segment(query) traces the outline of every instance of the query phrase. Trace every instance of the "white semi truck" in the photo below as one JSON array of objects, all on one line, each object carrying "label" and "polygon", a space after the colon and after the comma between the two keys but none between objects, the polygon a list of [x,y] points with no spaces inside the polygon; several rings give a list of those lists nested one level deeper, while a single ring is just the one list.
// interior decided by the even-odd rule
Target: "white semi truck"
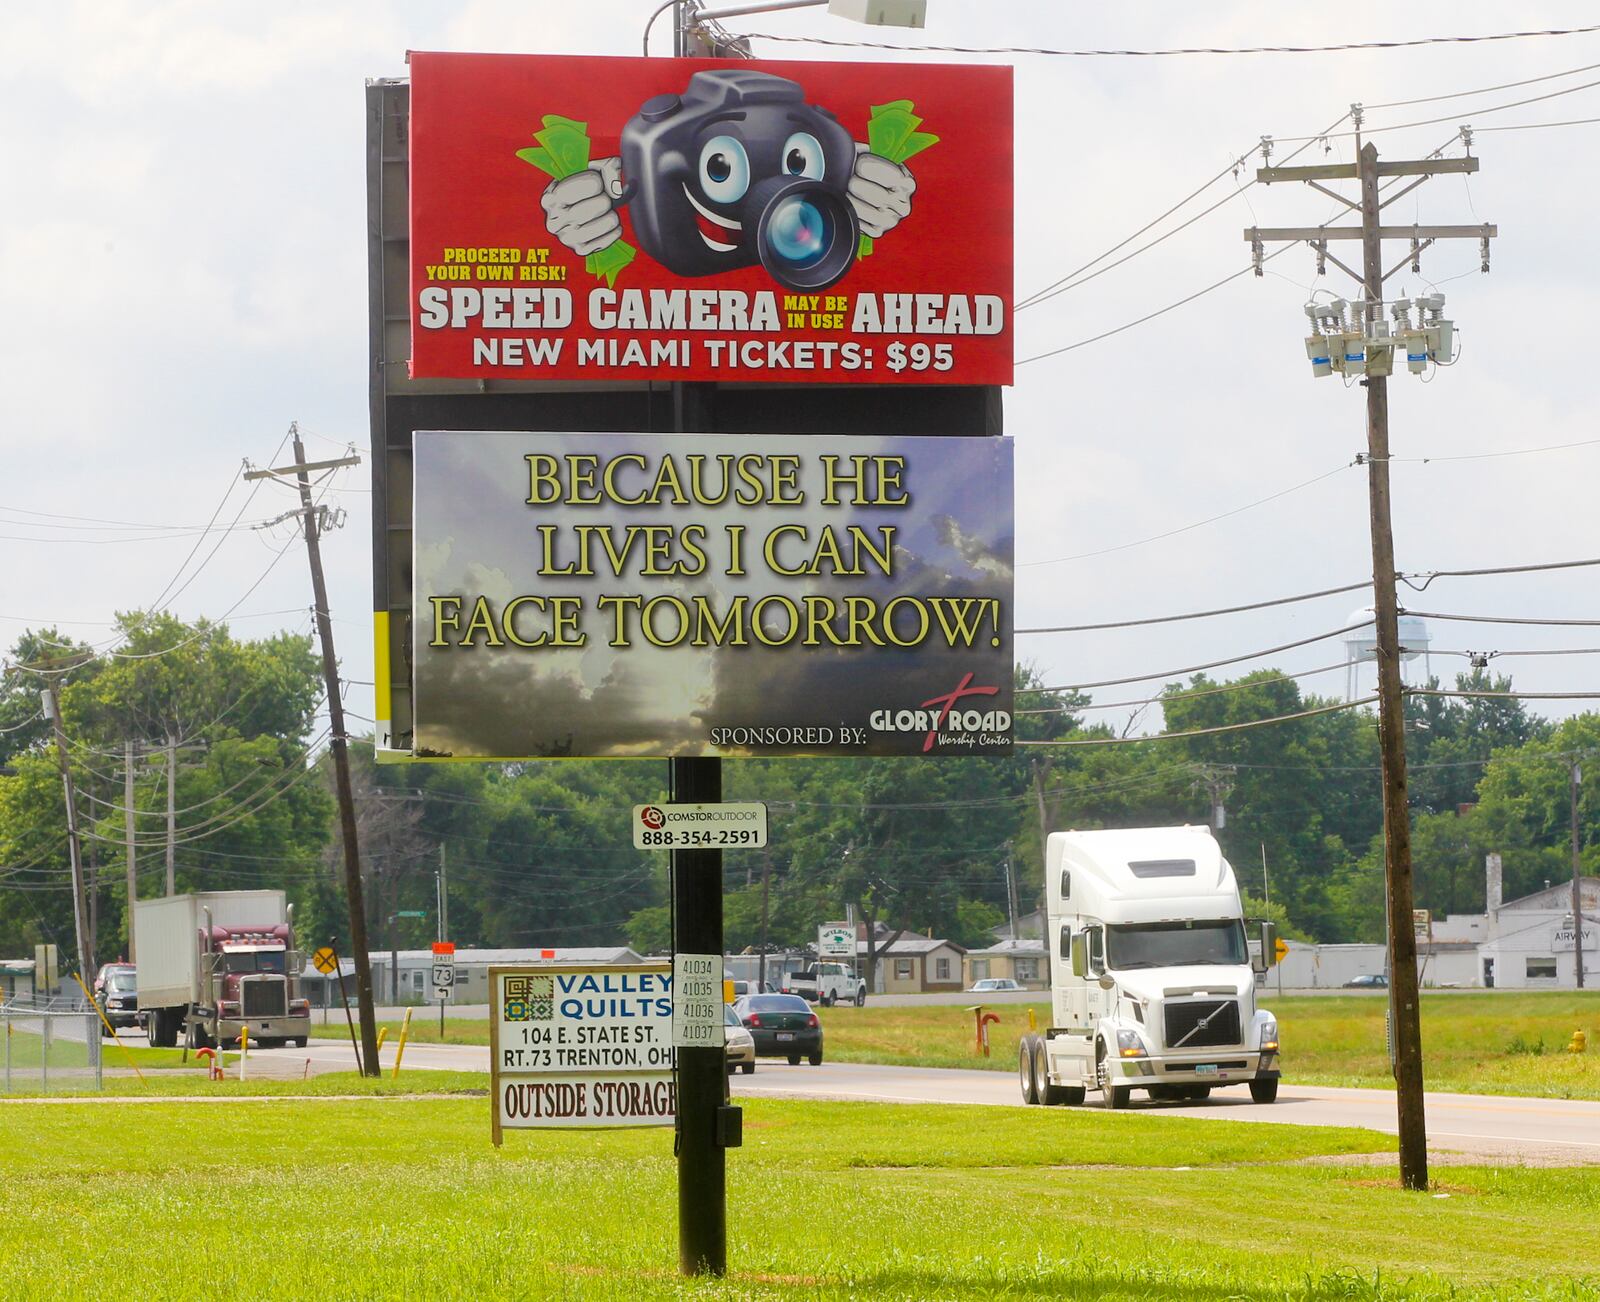
[{"label": "white semi truck", "polygon": [[1216,1087],[1246,1085],[1258,1104],[1275,1101],[1280,1077],[1277,1019],[1256,1004],[1256,976],[1274,961],[1276,937],[1272,923],[1260,923],[1259,956],[1251,954],[1235,875],[1208,828],[1186,827],[1052,833],[1046,848],[1048,944],[1052,946],[1052,1019],[1043,1033],[1024,1035],[1019,1048],[1019,1082],[1026,1104],[1079,1104],[1095,1089],[1107,1108],[1125,1108],[1134,1089],[1146,1090],[1153,1099],[1200,1099]]},{"label": "white semi truck", "polygon": [[251,890],[197,893],[134,902],[137,1007],[152,1046],[174,1046],[182,1033],[191,1047],[235,1041],[246,1028],[252,1042],[306,1044],[310,1028],[309,1002],[297,996],[301,957],[296,950],[293,927],[294,911],[281,890]]}]

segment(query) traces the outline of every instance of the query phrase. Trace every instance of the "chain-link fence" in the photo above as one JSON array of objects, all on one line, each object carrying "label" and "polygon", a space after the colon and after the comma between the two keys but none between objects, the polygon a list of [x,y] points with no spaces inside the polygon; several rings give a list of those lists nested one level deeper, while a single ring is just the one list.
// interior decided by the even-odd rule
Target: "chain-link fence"
[{"label": "chain-link fence", "polygon": [[0,1090],[7,1093],[99,1089],[102,1083],[100,1017],[91,1009],[59,1003],[0,1003]]}]

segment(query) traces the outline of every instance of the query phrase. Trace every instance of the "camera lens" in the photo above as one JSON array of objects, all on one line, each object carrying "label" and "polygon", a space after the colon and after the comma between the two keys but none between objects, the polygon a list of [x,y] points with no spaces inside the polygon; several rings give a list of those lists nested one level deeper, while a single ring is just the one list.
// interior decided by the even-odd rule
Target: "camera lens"
[{"label": "camera lens", "polygon": [[767,230],[774,254],[788,264],[801,269],[814,265],[827,251],[832,233],[826,218],[813,203],[801,197],[791,196],[781,200],[776,206],[769,221]]},{"label": "camera lens", "polygon": [[836,283],[852,266],[859,242],[859,227],[853,210],[844,195],[811,178],[781,177],[767,180],[753,190],[751,207],[759,214],[755,223],[757,251],[762,265],[777,282],[792,289],[821,289]]}]

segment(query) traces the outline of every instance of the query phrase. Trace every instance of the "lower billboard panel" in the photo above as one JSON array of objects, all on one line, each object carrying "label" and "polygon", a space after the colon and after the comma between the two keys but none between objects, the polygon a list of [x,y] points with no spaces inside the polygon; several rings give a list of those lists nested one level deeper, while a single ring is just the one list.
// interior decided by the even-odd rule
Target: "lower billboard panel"
[{"label": "lower billboard panel", "polygon": [[1005,755],[1012,749],[1013,444],[1005,438],[417,432],[414,452],[413,754],[422,758],[659,757],[703,755]]}]

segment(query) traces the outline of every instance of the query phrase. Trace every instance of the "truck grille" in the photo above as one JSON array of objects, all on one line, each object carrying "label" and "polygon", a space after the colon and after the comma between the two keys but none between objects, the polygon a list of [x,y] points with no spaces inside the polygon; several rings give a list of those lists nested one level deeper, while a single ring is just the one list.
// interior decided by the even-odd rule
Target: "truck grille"
[{"label": "truck grille", "polygon": [[1239,1005],[1236,1000],[1216,1001],[1212,1000],[1167,1005],[1165,1009],[1165,1043],[1169,1050],[1241,1044]]},{"label": "truck grille", "polygon": [[241,1000],[242,1012],[245,1017],[281,1017],[287,1015],[287,1002],[286,983],[281,977],[260,979],[247,979],[241,982]]}]

